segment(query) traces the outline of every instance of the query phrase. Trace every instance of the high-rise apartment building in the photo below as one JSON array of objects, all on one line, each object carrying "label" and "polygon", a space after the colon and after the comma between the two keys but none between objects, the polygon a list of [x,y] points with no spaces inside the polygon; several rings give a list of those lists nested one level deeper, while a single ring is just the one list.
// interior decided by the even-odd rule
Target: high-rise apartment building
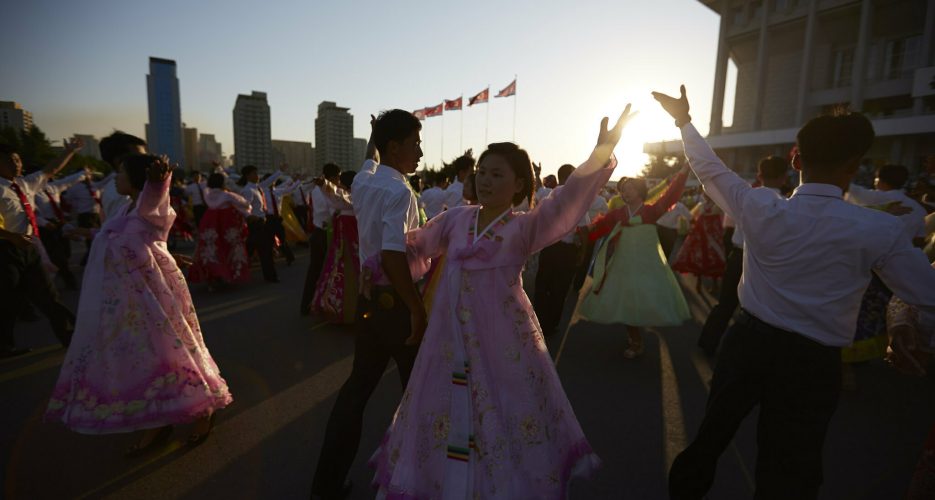
[{"label": "high-rise apartment building", "polygon": [[348,165],[348,169],[359,170],[363,163],[366,153],[367,143],[367,139],[357,138],[353,138],[352,163]]},{"label": "high-rise apartment building", "polygon": [[29,130],[33,125],[33,118],[31,113],[23,108],[19,103],[8,101],[0,101],[0,129],[10,127],[20,130]]},{"label": "high-rise apartment building", "polygon": [[272,140],[272,147],[274,151],[274,159],[277,167],[283,163],[288,164],[288,172],[290,175],[295,174],[299,174],[310,177],[321,175],[316,169],[314,153],[315,155],[315,151],[311,144],[307,142],[276,140]]},{"label": "high-rise apartment building", "polygon": [[355,164],[353,136],[353,117],[349,112],[349,108],[338,107],[335,102],[323,101],[318,105],[318,115],[315,121],[315,162],[319,169],[328,163],[336,163],[342,170],[359,168],[359,164]]},{"label": "high-rise apartment building", "polygon": [[270,109],[265,92],[253,91],[250,95],[238,94],[233,113],[234,131],[235,167],[240,168],[247,165],[254,165],[261,171],[271,171],[274,166],[270,127]]},{"label": "high-rise apartment building", "polygon": [[213,163],[223,164],[224,159],[223,156],[221,143],[217,142],[214,134],[207,134],[201,133],[198,139],[198,147],[199,165],[202,171],[206,171],[211,168]]},{"label": "high-rise apartment building", "polygon": [[[901,163],[916,171],[925,156],[935,153],[935,0],[700,0],[721,16],[710,126],[708,141],[726,164],[752,178],[758,159],[769,154],[786,156],[794,144],[796,131],[809,119],[843,106],[871,118],[877,137],[867,158],[876,164]],[[728,65],[736,65],[736,83],[732,117],[724,118]],[[646,144],[646,153],[681,153],[680,143]]]},{"label": "high-rise apartment building", "polygon": [[82,141],[83,145],[78,154],[99,160],[103,159],[101,158],[99,142],[94,135],[86,134],[74,134],[73,138]]},{"label": "high-rise apartment building", "polygon": [[188,128],[183,122],[183,155],[185,168],[189,170],[200,170],[198,148],[198,133],[197,128]]},{"label": "high-rise apartment building", "polygon": [[172,60],[149,57],[150,72],[147,76],[148,108],[149,123],[145,126],[149,152],[159,155],[166,154],[169,158],[170,162],[179,163],[181,167],[186,167],[183,149],[182,126],[180,104],[179,81],[177,77],[176,62]]}]

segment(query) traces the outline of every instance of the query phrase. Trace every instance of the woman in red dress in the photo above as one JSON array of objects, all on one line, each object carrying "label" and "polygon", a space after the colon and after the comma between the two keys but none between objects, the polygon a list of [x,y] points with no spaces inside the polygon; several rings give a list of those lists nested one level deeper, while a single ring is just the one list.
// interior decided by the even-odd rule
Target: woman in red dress
[{"label": "woman in red dress", "polygon": [[704,195],[701,207],[693,222],[690,230],[672,265],[673,269],[681,273],[692,274],[699,278],[705,277],[716,279],[723,275],[725,268],[725,251],[723,239],[723,213],[708,196]]},{"label": "woman in red dress", "polygon": [[202,218],[199,227],[199,238],[189,275],[189,282],[196,283],[207,282],[211,288],[250,281],[249,261],[246,249],[247,228],[244,217],[248,212],[249,208],[248,202],[239,194],[228,191],[225,187],[225,179],[222,174],[214,173],[209,177],[205,194],[205,201],[208,208]]}]

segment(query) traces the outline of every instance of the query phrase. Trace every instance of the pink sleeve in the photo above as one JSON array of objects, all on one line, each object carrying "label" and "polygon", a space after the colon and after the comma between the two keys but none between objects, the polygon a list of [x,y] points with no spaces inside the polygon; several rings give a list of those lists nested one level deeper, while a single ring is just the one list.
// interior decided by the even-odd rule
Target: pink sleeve
[{"label": "pink sleeve", "polygon": [[429,221],[424,225],[407,233],[407,256],[410,266],[410,271],[414,279],[423,275],[428,271],[431,265],[431,260],[440,256],[446,252],[448,245],[448,239],[450,222],[456,219],[457,214],[465,212],[465,210],[458,209],[443,212]]},{"label": "pink sleeve", "polygon": [[163,182],[155,182],[147,181],[138,198],[136,211],[139,216],[160,230],[163,240],[167,237],[169,231],[176,216],[175,212],[171,207],[169,201],[169,190],[171,177],[167,177]]},{"label": "pink sleeve", "polygon": [[552,244],[576,229],[579,222],[588,210],[598,192],[605,186],[616,165],[616,159],[612,158],[605,166],[594,165],[595,159],[591,157],[567,179],[566,183],[534,207],[532,211],[520,216],[521,230],[526,242],[526,252],[531,255]]}]

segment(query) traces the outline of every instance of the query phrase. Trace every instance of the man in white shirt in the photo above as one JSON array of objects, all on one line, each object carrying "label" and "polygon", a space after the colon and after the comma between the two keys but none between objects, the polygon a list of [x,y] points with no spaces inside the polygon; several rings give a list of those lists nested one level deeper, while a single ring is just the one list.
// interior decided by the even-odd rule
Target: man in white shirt
[{"label": "man in white shirt", "polygon": [[379,152],[382,162],[371,174],[363,169],[355,178],[352,188],[353,207],[358,222],[360,261],[362,265],[370,257],[380,257],[385,279],[376,282],[369,297],[361,295],[358,304],[358,328],[352,372],[340,391],[329,418],[312,488],[312,498],[347,498],[351,485],[344,480],[356,454],[360,438],[363,414],[367,401],[383,375],[390,358],[396,361],[402,387],[406,386],[427,321],[426,311],[413,280],[420,278],[411,276],[406,256],[406,232],[417,227],[419,222],[416,199],[405,176],[415,171],[422,156],[419,120],[409,112],[396,109],[384,112],[373,123],[371,142]]},{"label": "man in white shirt", "polygon": [[[578,294],[587,276],[592,258],[594,253],[595,243],[588,238],[584,238],[582,253],[583,257],[578,265],[573,283],[573,291]],[[599,193],[595,198],[588,210],[588,218],[591,223],[599,216],[606,213],[609,209],[604,193]]]},{"label": "man in white shirt", "polygon": [[455,159],[452,163],[456,173],[454,181],[449,185],[445,191],[445,202],[447,210],[466,204],[463,195],[463,183],[466,177],[474,171],[475,161],[470,149],[461,156]]},{"label": "man in white shirt", "polygon": [[242,187],[241,194],[249,204],[249,214],[247,218],[248,231],[247,246],[248,256],[252,256],[254,250],[258,253],[264,280],[269,283],[279,283],[278,276],[273,259],[273,236],[268,229],[265,222],[268,201],[263,190],[270,186],[283,174],[279,170],[260,182],[257,167],[248,164],[241,169],[241,176],[239,181]]},{"label": "man in white shirt", "polygon": [[79,140],[66,143],[63,155],[50,162],[43,170],[22,177],[22,162],[18,154],[11,146],[0,144],[0,218],[3,222],[0,231],[0,291],[4,292],[0,303],[0,357],[15,356],[29,351],[15,347],[14,328],[23,299],[36,305],[49,320],[55,335],[64,346],[68,347],[74,327],[75,316],[61,301],[57,292],[43,266],[40,258],[38,221],[32,200],[48,179],[64,168],[74,155],[83,146]]},{"label": "man in white shirt", "polygon": [[[327,229],[331,224],[334,213],[334,208],[320,186],[313,186],[311,193],[312,201],[312,226],[309,236],[309,265],[306,275],[300,307],[300,315],[307,316],[310,312],[310,308],[328,249]],[[340,183],[340,167],[333,163],[327,163],[322,169],[324,179],[336,185]]]},{"label": "man in white shirt", "polygon": [[[739,300],[737,290],[741,279],[743,267],[743,230],[731,219],[725,214],[725,220],[729,219],[733,229],[729,243],[724,274],[717,304],[711,309],[703,327],[697,345],[710,357],[714,356],[730,321],[739,306]],[[764,187],[773,191],[778,194],[784,186],[788,176],[789,165],[785,159],[773,155],[760,160],[757,169],[757,178]]]},{"label": "man in white shirt", "polygon": [[426,184],[431,183],[430,187],[424,189],[421,193],[421,199],[425,207],[425,211],[427,219],[431,219],[445,210],[445,205],[446,195],[444,190],[440,186],[443,182],[441,175],[440,174],[430,177],[427,175],[425,180]]},{"label": "man in white shirt", "polygon": [[[273,183],[263,188],[263,193],[266,200],[265,211],[265,222],[268,232],[275,238],[279,238],[280,250],[286,261],[287,266],[291,266],[295,259],[294,255],[287,241],[281,213],[283,197],[294,190],[296,182],[291,182],[283,185],[283,179],[281,178]],[[272,174],[265,174],[264,180],[268,178]]]},{"label": "man in white shirt", "polygon": [[293,204],[293,208],[294,214],[300,225],[304,230],[308,231],[309,215],[308,205],[310,192],[312,187],[305,182],[296,182],[293,191],[290,193]]},{"label": "man in white shirt", "polygon": [[206,184],[200,171],[192,171],[190,182],[185,188],[185,192],[191,203],[196,227],[197,228],[203,215],[207,209],[207,205],[205,201],[205,192]]},{"label": "man in white shirt", "polygon": [[898,203],[910,211],[899,216],[903,223],[907,225],[912,236],[914,246],[923,247],[926,234],[925,225],[926,210],[917,202],[906,194],[903,189],[908,180],[909,174],[908,169],[901,165],[885,165],[877,169],[874,181],[875,189],[871,190],[856,184],[851,184],[845,197],[847,201],[863,206],[882,206],[894,203]]},{"label": "man in white shirt", "polygon": [[759,405],[755,498],[816,499],[822,480],[822,449],[827,427],[837,405],[841,383],[841,347],[852,343],[861,299],[874,271],[901,299],[925,312],[935,312],[935,271],[920,250],[911,246],[905,227],[889,214],[852,205],[843,200],[843,192],[851,182],[875,135],[871,123],[866,117],[853,113],[814,118],[797,132],[798,155],[792,160],[803,182],[788,199],[766,188],[753,188],[723,164],[692,125],[684,85],[679,98],[653,93],[681,130],[686,155],[709,196],[735,220],[744,233],[743,275],[738,290],[742,312],[723,340],[712,380],[706,415],[694,440],[675,460],[669,474],[670,498],[703,498],[713,482],[717,460],[752,407]]},{"label": "man in white shirt", "polygon": [[[545,248],[540,252],[533,299],[534,309],[544,335],[549,336],[555,333],[561,319],[567,294],[575,276],[575,271],[581,257],[582,245],[581,239],[573,231],[555,243]],[[540,192],[545,188],[545,197],[561,189],[567,179],[575,170],[574,165],[564,164],[558,170],[558,186],[540,188]],[[590,222],[589,216],[585,214],[578,224],[578,228],[587,227]],[[554,177],[550,175],[546,179],[547,183],[551,176],[554,183]]]},{"label": "man in white shirt", "polygon": [[65,213],[61,205],[61,193],[81,181],[90,174],[90,169],[84,169],[58,180],[50,180],[35,193],[35,206],[39,226],[40,238],[50,260],[58,269],[57,275],[61,277],[67,290],[78,290],[77,280],[70,268],[70,262],[71,251],[70,242],[63,230],[68,221]]}]

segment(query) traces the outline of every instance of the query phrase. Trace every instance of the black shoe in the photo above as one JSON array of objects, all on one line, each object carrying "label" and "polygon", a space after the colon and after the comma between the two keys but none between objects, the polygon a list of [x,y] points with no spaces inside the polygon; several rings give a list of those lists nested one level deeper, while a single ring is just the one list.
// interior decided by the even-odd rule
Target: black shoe
[{"label": "black shoe", "polygon": [[11,347],[11,348],[0,350],[0,358],[9,358],[18,356],[26,354],[32,351],[30,348],[21,348]]},{"label": "black shoe", "polygon": [[313,492],[311,496],[311,500],[344,500],[349,497],[353,487],[353,482],[347,479],[342,486],[340,491],[336,494],[332,495],[326,494],[317,494]]}]

